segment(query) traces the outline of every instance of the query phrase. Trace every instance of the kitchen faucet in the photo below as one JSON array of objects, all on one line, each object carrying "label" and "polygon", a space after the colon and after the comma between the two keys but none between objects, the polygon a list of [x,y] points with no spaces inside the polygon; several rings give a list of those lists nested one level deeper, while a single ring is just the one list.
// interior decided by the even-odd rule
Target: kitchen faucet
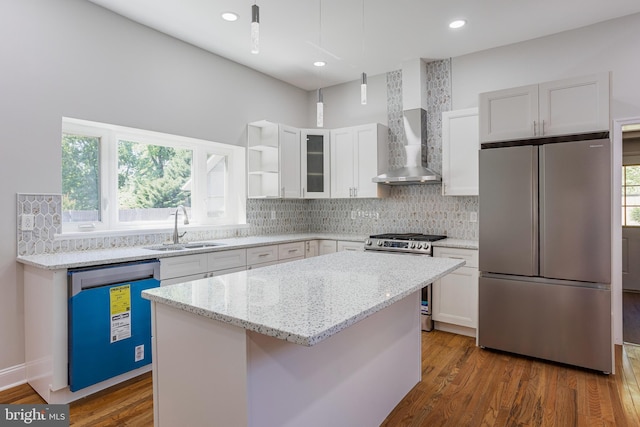
[{"label": "kitchen faucet", "polygon": [[189,224],[189,222],[187,212],[184,206],[183,205],[179,205],[176,209],[175,214],[175,220],[173,236],[173,243],[175,244],[179,244],[179,238],[184,236],[186,233],[186,231],[181,234],[178,234],[178,213],[181,208],[184,214],[184,223],[185,225]]}]

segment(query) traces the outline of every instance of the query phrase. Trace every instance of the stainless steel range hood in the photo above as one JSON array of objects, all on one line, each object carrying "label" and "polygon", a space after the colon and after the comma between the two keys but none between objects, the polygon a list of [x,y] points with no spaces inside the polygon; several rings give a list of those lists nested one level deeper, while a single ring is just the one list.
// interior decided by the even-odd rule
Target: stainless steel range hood
[{"label": "stainless steel range hood", "polygon": [[427,131],[427,116],[424,106],[426,106],[426,64],[420,59],[403,62],[402,71],[403,101],[403,120],[407,144],[405,145],[406,161],[403,167],[391,170],[372,179],[373,182],[391,185],[405,185],[418,184],[441,183],[441,175],[422,165],[422,145],[426,147]]},{"label": "stainless steel range hood", "polygon": [[416,109],[403,111],[403,121],[408,144],[404,146],[406,154],[406,162],[403,167],[391,170],[385,173],[373,178],[373,182],[391,185],[406,185],[417,184],[440,183],[441,179],[440,175],[428,168],[422,165],[421,157],[422,146],[422,142],[426,140],[426,111],[420,107]]}]

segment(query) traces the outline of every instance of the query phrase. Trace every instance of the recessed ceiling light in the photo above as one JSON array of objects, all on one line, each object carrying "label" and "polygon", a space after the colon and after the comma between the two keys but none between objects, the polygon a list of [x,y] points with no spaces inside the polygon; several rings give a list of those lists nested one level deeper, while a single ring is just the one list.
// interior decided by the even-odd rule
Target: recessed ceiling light
[{"label": "recessed ceiling light", "polygon": [[223,12],[221,15],[222,19],[223,19],[226,21],[232,22],[237,20],[238,19],[238,15],[236,13],[230,12]]},{"label": "recessed ceiling light", "polygon": [[449,25],[450,28],[455,29],[463,27],[466,23],[466,21],[464,20],[454,20],[456,21],[452,21]]},{"label": "recessed ceiling light", "polygon": [[317,61],[312,64],[317,67],[322,67],[326,65],[326,62],[322,61]]}]

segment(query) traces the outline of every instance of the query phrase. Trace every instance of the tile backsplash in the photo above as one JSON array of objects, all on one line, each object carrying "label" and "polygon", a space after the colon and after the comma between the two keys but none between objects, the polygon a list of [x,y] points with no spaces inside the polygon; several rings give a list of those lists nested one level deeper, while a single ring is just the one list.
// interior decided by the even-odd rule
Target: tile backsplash
[{"label": "tile backsplash", "polygon": [[[307,200],[248,199],[247,204],[247,227],[229,228],[189,232],[188,240],[208,240],[228,237],[305,232],[345,233],[365,235],[384,232],[414,232],[446,235],[453,238],[478,240],[478,223],[470,221],[470,214],[478,211],[478,196],[454,197],[441,195],[441,184],[392,186],[389,197],[382,199],[329,199]],[[62,199],[60,195],[44,194],[17,194],[17,255],[27,255],[158,244],[170,239],[171,232],[83,238],[53,238],[62,231]],[[422,162],[439,173],[442,169],[442,129],[441,112],[451,110],[450,59],[427,63],[427,131],[426,146],[422,147]],[[404,166],[406,141],[402,116],[402,70],[387,73],[387,104],[389,136],[389,168]],[[21,230],[21,214],[34,214],[34,230]]]},{"label": "tile backsplash", "polygon": [[[94,234],[90,237],[59,237],[62,230],[62,197],[58,194],[25,194],[17,193],[17,254],[21,256],[39,254],[68,252],[160,244],[170,240],[172,236],[172,231],[162,232],[140,231],[135,233],[127,232],[117,235],[98,236]],[[247,236],[250,231],[248,227],[232,227],[207,230],[189,230],[188,235],[184,240],[195,241]],[[34,215],[33,230],[22,230],[22,214]]]},{"label": "tile backsplash", "polygon": [[[392,187],[389,197],[382,199],[323,199],[304,201],[286,201],[292,204],[280,204],[274,200],[250,200],[247,209],[253,234],[268,234],[285,232],[289,230],[318,232],[368,234],[387,232],[416,232],[434,234],[445,234],[453,238],[478,240],[478,223],[470,221],[470,214],[478,211],[478,196],[453,197],[441,195],[441,183]],[[425,86],[427,93],[427,130],[426,145],[422,147],[422,162],[440,174],[442,167],[442,112],[451,110],[450,59],[427,63],[427,80]],[[402,167],[406,162],[404,147],[406,143],[402,114],[402,70],[387,73],[387,107],[389,134],[389,168]],[[283,208],[282,219],[276,214],[276,220],[269,220],[269,210],[279,211],[279,207]]]}]

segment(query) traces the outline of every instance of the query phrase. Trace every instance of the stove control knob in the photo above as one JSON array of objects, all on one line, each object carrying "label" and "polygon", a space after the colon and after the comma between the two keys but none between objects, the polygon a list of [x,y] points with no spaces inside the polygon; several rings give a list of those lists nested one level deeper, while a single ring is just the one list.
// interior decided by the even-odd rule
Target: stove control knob
[{"label": "stove control knob", "polygon": [[422,249],[422,245],[423,244],[419,243],[418,242],[417,249]]},{"label": "stove control knob", "polygon": [[366,239],[365,242],[365,246],[371,246],[372,244],[372,243],[370,239]]},{"label": "stove control knob", "polygon": [[376,242],[377,246],[382,246],[383,244],[384,243],[380,240],[379,240]]},{"label": "stove control knob", "polygon": [[413,249],[416,247],[416,244],[413,242],[410,243],[410,248]]}]

